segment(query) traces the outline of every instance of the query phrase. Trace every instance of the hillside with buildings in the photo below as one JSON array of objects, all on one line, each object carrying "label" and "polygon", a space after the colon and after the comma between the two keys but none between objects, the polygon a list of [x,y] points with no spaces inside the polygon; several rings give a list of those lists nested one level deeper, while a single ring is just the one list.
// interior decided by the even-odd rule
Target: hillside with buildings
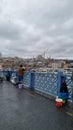
[{"label": "hillside with buildings", "polygon": [[20,64],[22,64],[24,66],[30,67],[36,69],[43,68],[47,69],[45,68],[55,69],[53,70],[60,69],[72,69],[73,67],[73,60],[63,59],[57,59],[49,58],[45,58],[41,55],[39,55],[35,58],[28,58],[26,59],[18,57],[2,57],[0,54],[0,68],[2,68],[3,66],[4,69],[9,68],[13,69],[17,69]]}]

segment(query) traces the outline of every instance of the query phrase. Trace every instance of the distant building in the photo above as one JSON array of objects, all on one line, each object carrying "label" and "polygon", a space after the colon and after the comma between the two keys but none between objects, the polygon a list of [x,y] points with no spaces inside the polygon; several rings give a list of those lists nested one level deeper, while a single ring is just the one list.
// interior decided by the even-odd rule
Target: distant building
[{"label": "distant building", "polygon": [[56,69],[61,68],[63,68],[64,64],[64,61],[54,61],[52,64],[52,68]]},{"label": "distant building", "polygon": [[36,58],[36,60],[42,62],[40,61],[45,61],[45,59],[42,55],[38,55]]}]

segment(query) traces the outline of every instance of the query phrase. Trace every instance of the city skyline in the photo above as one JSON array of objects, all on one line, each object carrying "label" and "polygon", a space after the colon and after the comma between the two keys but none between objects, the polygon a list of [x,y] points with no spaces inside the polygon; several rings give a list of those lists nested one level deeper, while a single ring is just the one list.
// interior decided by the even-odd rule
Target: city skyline
[{"label": "city skyline", "polygon": [[42,57],[45,53],[45,57],[59,58],[66,59],[73,59],[73,14],[73,1],[71,0],[39,0],[30,0],[32,1],[26,0],[1,0],[0,3],[0,51],[4,57],[12,57],[16,56],[24,58],[28,58],[37,57],[38,55],[42,55]]}]

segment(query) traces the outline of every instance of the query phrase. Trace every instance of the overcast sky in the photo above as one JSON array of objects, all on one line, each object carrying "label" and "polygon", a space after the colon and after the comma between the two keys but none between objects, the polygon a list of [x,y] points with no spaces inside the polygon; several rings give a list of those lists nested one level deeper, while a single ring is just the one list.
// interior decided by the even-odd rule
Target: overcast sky
[{"label": "overcast sky", "polygon": [[73,0],[0,0],[0,52],[1,52],[3,56],[13,56],[11,57],[17,56],[27,58],[31,57],[35,57],[40,54],[44,55],[44,52],[46,57],[59,58],[66,58],[73,59]]}]

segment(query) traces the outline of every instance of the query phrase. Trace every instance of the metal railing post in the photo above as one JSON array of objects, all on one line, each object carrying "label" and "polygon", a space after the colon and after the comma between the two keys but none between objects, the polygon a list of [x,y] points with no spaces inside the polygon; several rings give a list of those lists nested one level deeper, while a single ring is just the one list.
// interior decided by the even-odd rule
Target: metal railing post
[{"label": "metal railing post", "polygon": [[35,73],[32,71],[30,71],[30,88],[33,89],[34,89],[35,79]]}]

